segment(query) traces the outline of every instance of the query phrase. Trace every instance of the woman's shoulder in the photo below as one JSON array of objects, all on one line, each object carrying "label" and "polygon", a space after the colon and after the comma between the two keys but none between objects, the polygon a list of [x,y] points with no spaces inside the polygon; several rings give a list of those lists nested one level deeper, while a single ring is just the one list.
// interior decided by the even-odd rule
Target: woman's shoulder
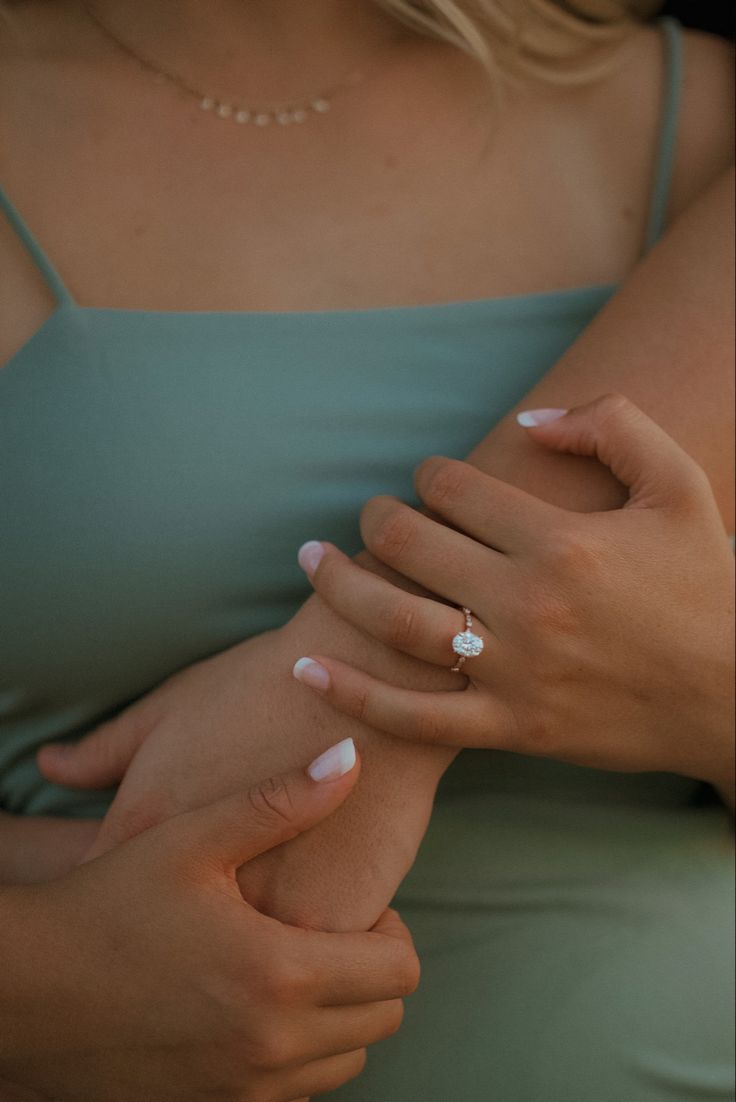
[{"label": "woman's shoulder", "polygon": [[676,158],[671,193],[669,215],[674,217],[687,207],[712,180],[734,162],[734,52],[730,43],[716,36],[697,31],[685,30],[683,34],[683,75]]},{"label": "woman's shoulder", "polygon": [[616,163],[614,170],[635,171],[642,155],[651,167],[656,157],[665,113],[676,108],[676,143],[667,214],[669,223],[696,199],[712,180],[733,163],[734,99],[733,95],[734,55],[730,43],[714,35],[677,27],[674,49],[681,48],[682,66],[680,75],[668,66],[668,50],[674,48],[672,39],[665,36],[662,23],[646,24],[633,32],[621,46],[619,59],[604,80],[592,83],[581,95],[592,115],[603,128],[606,142]]}]

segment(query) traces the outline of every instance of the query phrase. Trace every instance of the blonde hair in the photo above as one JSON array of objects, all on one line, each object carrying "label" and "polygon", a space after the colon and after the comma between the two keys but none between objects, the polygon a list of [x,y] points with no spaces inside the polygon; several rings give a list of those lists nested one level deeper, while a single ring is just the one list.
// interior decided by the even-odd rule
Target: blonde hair
[{"label": "blonde hair", "polygon": [[[473,57],[493,76],[515,74],[560,83],[580,83],[608,71],[614,49],[640,21],[652,15],[662,7],[662,0],[508,0],[374,0],[386,11],[415,31],[454,45]],[[601,47],[605,56],[601,61]]]}]

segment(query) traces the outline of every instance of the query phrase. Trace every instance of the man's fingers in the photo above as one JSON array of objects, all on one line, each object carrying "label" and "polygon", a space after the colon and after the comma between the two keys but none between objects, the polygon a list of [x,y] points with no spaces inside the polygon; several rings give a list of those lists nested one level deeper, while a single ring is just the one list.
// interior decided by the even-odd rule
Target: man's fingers
[{"label": "man's fingers", "polygon": [[570,410],[529,410],[519,415],[519,421],[537,442],[558,451],[597,457],[630,492],[629,506],[645,507],[678,506],[709,494],[709,486],[704,472],[686,452],[652,420],[622,395],[610,394]]}]

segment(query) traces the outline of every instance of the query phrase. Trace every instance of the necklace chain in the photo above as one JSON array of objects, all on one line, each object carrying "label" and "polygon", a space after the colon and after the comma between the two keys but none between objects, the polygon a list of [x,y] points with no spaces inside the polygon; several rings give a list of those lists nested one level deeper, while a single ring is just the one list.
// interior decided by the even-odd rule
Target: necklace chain
[{"label": "necklace chain", "polygon": [[132,46],[118,37],[87,4],[83,3],[84,10],[93,24],[124,53],[135,61],[142,68],[153,75],[159,83],[167,83],[197,102],[201,109],[221,119],[228,119],[240,124],[250,124],[264,128],[274,123],[282,126],[301,123],[310,118],[326,114],[331,109],[333,97],[340,91],[358,83],[364,77],[360,71],[353,71],[340,81],[321,93],[301,103],[291,102],[277,108],[264,109],[245,106],[236,101],[221,99],[193,86],[179,74],[160,65],[136,51]]}]

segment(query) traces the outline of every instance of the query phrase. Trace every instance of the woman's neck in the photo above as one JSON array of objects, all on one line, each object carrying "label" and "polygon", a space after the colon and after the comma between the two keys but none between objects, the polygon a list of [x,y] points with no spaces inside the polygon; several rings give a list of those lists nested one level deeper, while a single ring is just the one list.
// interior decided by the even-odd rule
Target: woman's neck
[{"label": "woman's neck", "polygon": [[213,84],[259,101],[281,100],[318,90],[355,70],[375,66],[408,33],[372,0],[170,0],[151,5],[147,0],[89,0],[88,6],[108,28],[143,55],[208,86]]}]

